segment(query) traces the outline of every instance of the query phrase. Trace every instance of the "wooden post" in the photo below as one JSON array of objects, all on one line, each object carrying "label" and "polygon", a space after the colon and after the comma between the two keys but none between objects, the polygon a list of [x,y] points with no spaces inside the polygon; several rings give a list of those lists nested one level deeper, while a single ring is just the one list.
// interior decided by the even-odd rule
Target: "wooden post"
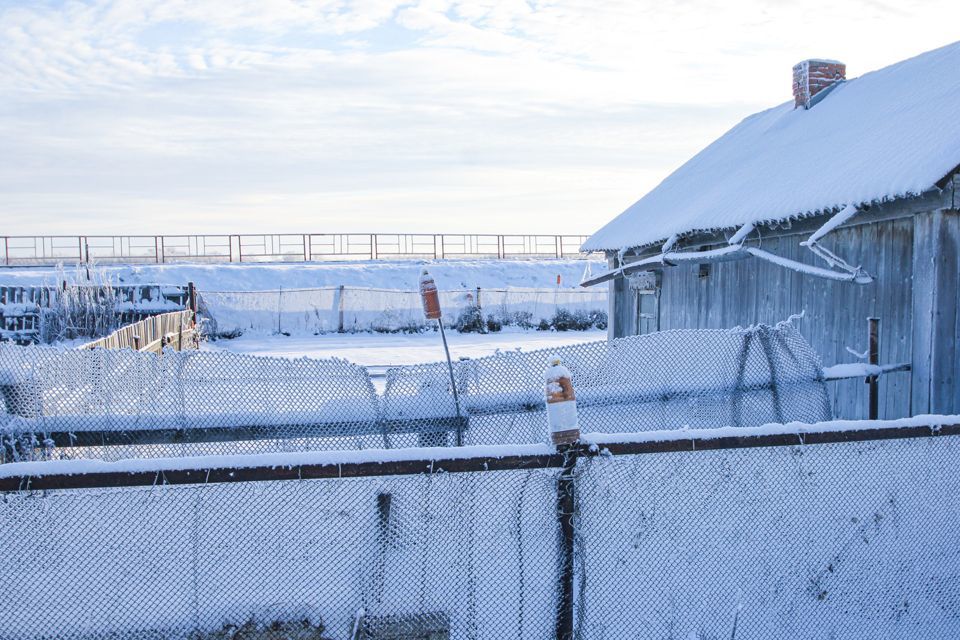
[{"label": "wooden post", "polygon": [[[868,363],[871,365],[879,365],[879,318],[871,317],[867,319],[868,325]],[[879,419],[878,376],[874,375],[870,375],[864,381],[869,385],[868,396],[868,419],[875,420]]]},{"label": "wooden post", "polygon": [[560,542],[559,546],[558,569],[559,584],[556,608],[556,631],[555,635],[557,640],[574,640],[574,532],[575,491],[574,475],[578,454],[577,444],[559,446],[558,450],[563,456],[563,466],[557,481],[556,495]]},{"label": "wooden post", "polygon": [[183,322],[184,314],[180,313],[179,317],[178,330],[177,346],[176,351],[183,351]]},{"label": "wooden post", "polygon": [[197,321],[197,315],[198,305],[195,285],[192,281],[188,283],[188,307],[191,312],[193,325],[195,326]]},{"label": "wooden post", "polygon": [[344,325],[344,295],[345,289],[344,285],[340,285],[338,289],[338,332],[341,333],[345,332]]},{"label": "wooden post", "polygon": [[132,338],[133,344],[133,349],[136,351],[140,351],[141,345],[141,339],[139,335],[137,334],[133,334]]},{"label": "wooden post", "polygon": [[481,302],[481,288],[477,286],[476,291],[476,295],[475,302],[476,306],[478,309],[482,309]]}]

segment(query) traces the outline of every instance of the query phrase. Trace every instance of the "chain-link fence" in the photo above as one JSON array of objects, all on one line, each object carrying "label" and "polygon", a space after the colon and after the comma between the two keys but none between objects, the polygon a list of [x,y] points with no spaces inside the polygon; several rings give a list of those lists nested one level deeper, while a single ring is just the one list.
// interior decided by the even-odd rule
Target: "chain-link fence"
[{"label": "chain-link fence", "polygon": [[224,352],[165,352],[162,356],[128,351],[66,351],[45,347],[0,346],[0,427],[5,459],[144,457],[338,449],[356,449],[488,444],[533,443],[545,440],[543,373],[548,356],[559,355],[574,375],[582,432],[589,433],[696,427],[748,426],[795,421],[811,423],[830,419],[829,399],[818,358],[790,324],[724,331],[674,331],[523,353],[511,352],[453,363],[460,410],[454,399],[446,363],[398,367],[387,370],[385,393],[378,395],[365,368],[340,360],[262,358]]},{"label": "chain-link fence", "polygon": [[0,573],[0,638],[236,640],[518,638],[744,640],[778,638],[954,638],[960,634],[960,557],[953,537],[960,523],[958,462],[960,425],[913,422],[913,426],[878,425],[863,431],[830,424],[799,431],[748,429],[735,438],[716,439],[709,431],[588,441],[560,456],[545,446],[458,449],[460,458],[413,460],[400,453],[317,453],[282,459],[272,456],[116,463],[61,461],[0,465],[0,545],[5,551]]},{"label": "chain-link fence", "polygon": [[[393,332],[427,330],[434,324],[424,319],[420,294],[416,291],[347,287],[326,288],[231,292],[203,291],[200,295],[201,311],[213,335],[232,335],[249,330],[268,333],[312,333],[364,331]],[[559,312],[582,324],[589,323],[606,325],[607,291],[598,289],[483,289],[479,288],[440,291],[442,308],[447,312],[446,323],[454,323],[465,310],[479,308],[484,317],[492,319],[495,325],[531,328],[553,321]]]}]

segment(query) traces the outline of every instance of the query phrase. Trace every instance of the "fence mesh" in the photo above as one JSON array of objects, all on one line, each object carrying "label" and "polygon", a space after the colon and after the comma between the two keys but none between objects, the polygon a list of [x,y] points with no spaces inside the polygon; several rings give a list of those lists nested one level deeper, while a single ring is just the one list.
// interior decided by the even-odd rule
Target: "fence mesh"
[{"label": "fence mesh", "polygon": [[0,638],[241,640],[404,639],[547,637],[553,630],[556,538],[551,519],[552,473],[546,470],[484,473],[147,488],[7,495],[0,503],[0,541],[8,559],[0,567]]},{"label": "fence mesh", "polygon": [[[271,333],[320,333],[340,331],[378,331],[382,332],[421,331],[434,327],[432,322],[424,319],[420,294],[415,291],[344,287],[233,292],[203,291],[200,296],[201,310],[210,325],[210,334],[230,335],[248,330]],[[560,310],[583,316],[596,316],[603,325],[607,307],[607,290],[567,289],[473,289],[440,291],[441,304],[448,314],[447,323],[454,322],[465,309],[480,307],[484,316],[508,326],[537,327],[541,321],[549,323]]]},{"label": "fence mesh", "polygon": [[[6,553],[0,571],[0,639],[59,638],[94,640],[141,638],[306,640],[493,638],[554,638],[561,578],[556,493],[557,470],[512,470],[195,485],[11,492],[0,496],[0,544]],[[768,447],[580,458],[575,471],[574,621],[577,638],[723,639],[956,638],[960,633],[960,559],[954,539],[960,518],[957,436],[797,446]]]},{"label": "fence mesh", "polygon": [[960,638],[960,558],[953,535],[960,523],[957,501],[960,482],[954,470],[960,451],[956,437],[936,439],[902,440],[594,458],[581,464],[577,483],[579,571],[578,634],[583,640],[610,638],[724,640],[783,638]]},{"label": "fence mesh", "polygon": [[0,427],[6,459],[95,457],[118,458],[333,449],[355,449],[541,442],[546,439],[542,376],[548,356],[559,355],[573,372],[582,432],[621,432],[688,427],[753,426],[794,421],[812,423],[830,419],[829,399],[818,358],[790,323],[729,331],[675,331],[527,352],[510,352],[453,363],[460,409],[458,413],[446,363],[389,368],[383,395],[378,395],[365,368],[341,360],[264,358],[223,352],[166,352],[161,356],[124,350],[65,351],[53,348],[0,345]]}]

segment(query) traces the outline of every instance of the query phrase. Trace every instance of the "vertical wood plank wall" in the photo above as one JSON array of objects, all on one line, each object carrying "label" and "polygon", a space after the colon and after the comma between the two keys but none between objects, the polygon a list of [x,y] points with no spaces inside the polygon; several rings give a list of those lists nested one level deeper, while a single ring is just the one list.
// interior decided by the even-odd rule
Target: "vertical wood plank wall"
[{"label": "vertical wood plank wall", "polygon": [[[881,364],[911,362],[913,333],[912,318],[913,215],[901,218],[837,229],[820,243],[854,265],[860,264],[877,279],[870,285],[836,282],[808,276],[754,259],[712,264],[706,277],[701,277],[697,264],[663,269],[659,314],[659,330],[702,328],[729,328],[763,322],[772,324],[805,311],[805,316],[799,323],[800,330],[823,360],[824,366],[858,361],[846,348],[863,353],[867,348],[867,317],[881,318]],[[911,373],[896,373],[880,379],[880,418],[894,418],[910,415]],[[830,383],[835,416],[843,418],[866,418],[868,386],[860,379]],[[775,254],[806,263],[825,267],[821,260],[799,244],[808,234],[761,238],[759,246]],[[617,300],[614,319],[617,335],[633,332],[636,305],[622,278],[613,287]],[[749,242],[757,243],[755,235]]]},{"label": "vertical wood plank wall", "polygon": [[960,212],[953,210],[938,210],[915,215],[913,278],[915,293],[913,301],[913,370],[912,407],[914,414],[931,413],[955,414],[960,412],[960,312],[958,300],[960,293]]}]

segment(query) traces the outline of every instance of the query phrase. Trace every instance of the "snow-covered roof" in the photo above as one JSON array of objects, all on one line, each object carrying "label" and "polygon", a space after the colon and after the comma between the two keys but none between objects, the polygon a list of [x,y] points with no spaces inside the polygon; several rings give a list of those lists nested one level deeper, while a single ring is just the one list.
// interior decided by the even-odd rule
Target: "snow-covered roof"
[{"label": "snow-covered roof", "polygon": [[960,163],[960,41],[839,84],[812,109],[795,109],[792,101],[748,117],[667,177],[659,185],[588,239],[581,248],[591,251],[644,246],[661,242],[676,234],[739,227],[748,223],[774,222],[832,211],[843,205],[869,203],[925,193]]}]

